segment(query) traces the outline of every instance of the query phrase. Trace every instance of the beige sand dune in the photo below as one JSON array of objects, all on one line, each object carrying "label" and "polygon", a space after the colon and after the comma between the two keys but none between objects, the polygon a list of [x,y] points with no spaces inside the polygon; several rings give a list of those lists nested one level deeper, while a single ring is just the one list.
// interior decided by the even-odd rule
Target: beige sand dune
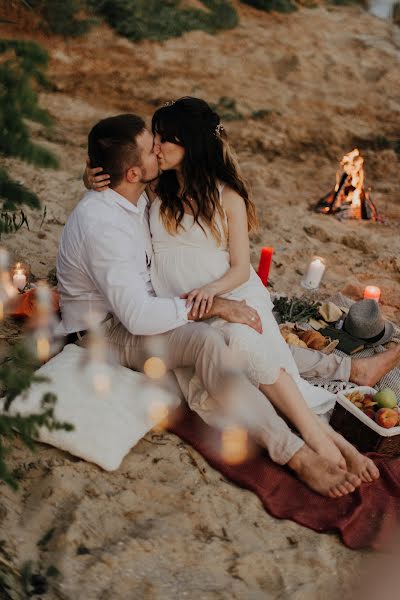
[{"label": "beige sand dune", "polygon": [[[40,98],[57,123],[51,134],[34,125],[35,137],[58,154],[62,165],[58,171],[39,170],[18,160],[5,160],[11,174],[40,195],[48,215],[40,230],[41,214],[29,213],[30,229],[2,239],[15,257],[31,263],[32,273],[41,278],[54,266],[58,240],[66,218],[83,193],[81,178],[85,156],[85,140],[89,127],[101,117],[123,111],[135,111],[150,117],[156,105],[182,95],[198,95],[216,104],[222,96],[235,99],[244,119],[224,122],[251,184],[261,220],[261,231],[252,237],[252,259],[255,267],[262,244],[276,247],[271,277],[274,290],[296,293],[309,257],[318,252],[328,263],[320,297],[344,288],[356,298],[368,282],[382,287],[382,306],[386,314],[400,323],[400,218],[399,157],[389,145],[400,138],[400,101],[398,82],[400,51],[400,30],[355,7],[304,9],[290,15],[269,15],[242,7],[240,28],[213,37],[197,31],[164,43],[146,42],[131,44],[102,25],[81,39],[35,37],[48,48],[51,58],[49,74],[55,88]],[[354,598],[354,582],[359,579],[367,553],[347,550],[334,535],[319,535],[290,522],[278,521],[266,514],[256,496],[229,483],[175,436],[150,434],[130,453],[117,473],[108,473],[44,445],[33,456],[17,442],[12,460],[21,477],[18,494],[1,486],[0,537],[14,565],[33,559],[44,569],[54,564],[61,574],[45,597],[66,600],[211,599],[264,600],[268,598],[299,600]],[[309,207],[333,186],[339,158],[357,145],[362,150],[373,197],[385,220],[384,224],[342,221],[313,213]],[[9,339],[19,334],[19,325],[5,323],[0,340],[4,351]],[[53,536],[44,549],[36,544],[53,527]],[[250,118],[258,110],[267,111],[263,119]],[[30,36],[9,28],[7,35]]]}]

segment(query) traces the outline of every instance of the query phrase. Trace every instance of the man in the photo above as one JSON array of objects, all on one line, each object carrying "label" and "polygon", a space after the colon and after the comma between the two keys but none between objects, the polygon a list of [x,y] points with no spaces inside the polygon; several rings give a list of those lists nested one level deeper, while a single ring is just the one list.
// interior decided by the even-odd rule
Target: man
[{"label": "man", "polygon": [[[152,288],[149,271],[152,250],[147,215],[147,202],[144,193],[146,185],[158,176],[158,165],[153,146],[153,139],[142,119],[135,115],[121,115],[100,121],[90,131],[88,143],[91,166],[101,166],[110,176],[109,188],[102,192],[88,192],[70,215],[61,238],[57,264],[63,328],[70,340],[84,336],[89,315],[103,323],[110,313],[114,316],[104,325],[109,345],[116,351],[122,364],[140,371],[149,355],[149,340],[169,369],[192,366],[206,390],[217,402],[218,410],[227,416],[248,429],[258,442],[267,448],[273,461],[290,466],[309,487],[326,496],[338,497],[351,492],[361,483],[358,477],[317,454],[292,432],[265,397],[240,372],[232,373],[234,358],[219,332],[204,323],[195,322],[183,299],[156,298]],[[243,303],[217,298],[207,318],[218,316],[228,321],[244,323],[260,331],[261,324],[257,312]],[[246,407],[246,412],[228,398],[222,398],[222,388],[231,389],[233,379]]]}]

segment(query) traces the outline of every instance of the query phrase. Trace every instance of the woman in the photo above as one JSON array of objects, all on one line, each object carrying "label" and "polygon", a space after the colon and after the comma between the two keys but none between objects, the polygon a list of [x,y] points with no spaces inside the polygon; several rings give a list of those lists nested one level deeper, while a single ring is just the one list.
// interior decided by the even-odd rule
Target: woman
[{"label": "woman", "polygon": [[[186,97],[158,109],[153,117],[152,126],[161,175],[151,196],[150,221],[154,253],[151,269],[151,279],[157,295],[167,297],[188,294],[188,303],[193,303],[193,312],[201,317],[209,310],[216,295],[238,300],[244,300],[259,312],[264,330],[261,335],[244,325],[228,323],[220,319],[214,319],[211,325],[221,329],[227,341],[242,358],[249,377],[298,430],[305,441],[312,449],[341,466],[346,466],[367,482],[378,478],[378,472],[372,461],[363,457],[349,444],[318,418],[310,408],[321,414],[331,407],[334,396],[326,391],[312,386],[301,378],[289,349],[282,337],[272,313],[272,304],[268,292],[250,264],[248,231],[257,225],[255,209],[228,143],[226,134],[218,116],[203,100]],[[201,414],[206,411],[207,397],[199,388],[197,394],[193,392],[199,384],[192,380],[191,406]]]}]

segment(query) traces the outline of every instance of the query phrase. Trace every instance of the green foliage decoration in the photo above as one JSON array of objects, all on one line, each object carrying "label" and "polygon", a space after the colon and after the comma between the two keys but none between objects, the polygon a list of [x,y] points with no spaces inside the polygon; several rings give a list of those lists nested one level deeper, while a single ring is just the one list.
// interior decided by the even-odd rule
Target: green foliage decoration
[{"label": "green foliage decoration", "polygon": [[99,15],[105,18],[111,26],[121,34],[134,41],[145,39],[162,40],[180,36],[187,31],[198,30],[214,33],[220,30],[234,28],[238,23],[237,13],[229,0],[201,0],[204,9],[180,7],[180,0],[100,0],[88,0],[89,6]]},{"label": "green foliage decoration", "polygon": [[285,296],[274,298],[274,310],[279,317],[279,322],[283,323],[290,322],[288,323],[306,322],[312,318],[316,319],[319,318],[319,310],[321,303],[309,299],[303,296],[299,298],[295,297],[290,298]]}]

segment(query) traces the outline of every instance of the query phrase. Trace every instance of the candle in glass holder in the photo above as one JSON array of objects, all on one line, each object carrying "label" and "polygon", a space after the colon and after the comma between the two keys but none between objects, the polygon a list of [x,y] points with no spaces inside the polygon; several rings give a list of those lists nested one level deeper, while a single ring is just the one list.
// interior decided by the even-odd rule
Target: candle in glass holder
[{"label": "candle in glass holder", "polygon": [[8,251],[4,248],[0,246],[0,321],[4,320],[5,312],[5,308],[8,303],[17,293],[16,287],[12,285],[9,269],[9,255]]},{"label": "candle in glass holder", "polygon": [[46,282],[40,281],[37,286],[36,290],[36,294],[38,307],[42,309],[46,309],[50,310],[52,307],[52,293]]},{"label": "candle in glass holder", "polygon": [[23,270],[20,263],[17,263],[14,272],[12,280],[15,288],[21,291],[25,288],[27,282],[27,278],[26,275]]},{"label": "candle in glass holder", "polygon": [[364,299],[373,299],[379,302],[381,291],[379,287],[370,285],[365,288],[364,293]]},{"label": "candle in glass holder", "polygon": [[0,246],[0,270],[3,271],[7,271],[9,267],[9,255],[8,251],[4,248]]},{"label": "candle in glass holder", "polygon": [[302,287],[309,289],[317,289],[319,286],[325,271],[326,266],[324,261],[321,257],[315,256],[311,261],[308,266],[307,271],[304,276],[301,282]]},{"label": "candle in glass holder", "polygon": [[271,266],[274,249],[273,247],[263,247],[261,251],[260,259],[257,273],[264,285],[267,287],[270,268]]}]

